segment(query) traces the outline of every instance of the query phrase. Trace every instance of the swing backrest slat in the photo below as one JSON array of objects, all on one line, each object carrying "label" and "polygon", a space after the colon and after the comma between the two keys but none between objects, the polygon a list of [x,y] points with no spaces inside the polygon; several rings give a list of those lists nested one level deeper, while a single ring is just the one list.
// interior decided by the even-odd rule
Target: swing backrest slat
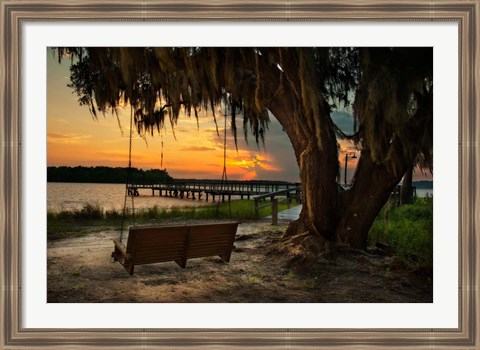
[{"label": "swing backrest slat", "polygon": [[136,227],[130,227],[126,251],[131,257],[131,261],[136,265],[146,264],[159,262],[170,261],[181,259],[184,253],[184,247],[187,233],[185,225],[164,225],[166,226]]},{"label": "swing backrest slat", "polygon": [[186,255],[187,259],[205,257],[219,255],[224,261],[229,261],[230,255],[233,248],[238,222],[230,222],[230,223],[216,224],[201,224],[189,226],[189,240],[186,249]]}]

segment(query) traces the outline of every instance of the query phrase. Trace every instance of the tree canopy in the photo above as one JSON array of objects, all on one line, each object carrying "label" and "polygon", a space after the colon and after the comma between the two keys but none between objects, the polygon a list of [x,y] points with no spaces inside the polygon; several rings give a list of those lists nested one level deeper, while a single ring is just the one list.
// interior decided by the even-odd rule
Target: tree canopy
[{"label": "tree canopy", "polygon": [[[431,48],[186,48],[128,48],[116,47],[112,48],[59,48],[59,59],[68,55],[72,58],[71,75],[71,86],[78,94],[80,103],[88,106],[94,116],[111,111],[116,112],[119,107],[130,104],[134,110],[135,124],[139,133],[143,134],[161,130],[166,120],[174,125],[182,110],[188,115],[198,116],[200,109],[210,109],[215,114],[215,106],[222,105],[228,109],[232,119],[231,126],[236,136],[236,118],[241,117],[245,126],[249,125],[257,140],[263,139],[268,121],[268,106],[274,95],[283,90],[298,97],[294,113],[318,115],[321,104],[327,104],[330,110],[340,104],[348,106],[352,101],[357,132],[352,138],[362,147],[369,147],[375,160],[380,161],[396,157],[390,146],[395,138],[405,139],[409,132],[404,122],[411,118],[425,92],[431,97],[432,77]],[[422,164],[431,165],[432,132],[422,134],[417,143],[421,143]],[[278,85],[272,86],[270,74],[278,74]],[[337,128],[338,137],[348,137]]]}]

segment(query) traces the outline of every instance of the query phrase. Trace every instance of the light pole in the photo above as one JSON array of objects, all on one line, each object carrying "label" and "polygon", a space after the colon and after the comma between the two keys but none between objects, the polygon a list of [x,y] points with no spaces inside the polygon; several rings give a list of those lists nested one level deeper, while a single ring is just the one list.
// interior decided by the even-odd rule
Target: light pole
[{"label": "light pole", "polygon": [[345,161],[344,178],[344,184],[346,187],[347,183],[347,168],[348,158],[355,159],[357,158],[354,151],[349,153],[347,152],[345,156]]}]

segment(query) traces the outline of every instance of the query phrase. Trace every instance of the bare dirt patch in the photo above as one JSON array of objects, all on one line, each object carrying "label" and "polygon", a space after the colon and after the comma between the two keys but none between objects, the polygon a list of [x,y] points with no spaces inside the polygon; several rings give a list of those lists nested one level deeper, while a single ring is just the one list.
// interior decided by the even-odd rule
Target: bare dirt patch
[{"label": "bare dirt patch", "polygon": [[131,277],[118,262],[113,262],[110,256],[113,249],[112,239],[118,239],[118,232],[93,230],[84,237],[48,242],[48,291],[47,302],[52,303],[130,302],[139,303],[207,303],[212,302],[235,303],[291,303],[382,302],[403,303],[432,302],[432,271],[398,258],[373,255],[369,256],[353,252],[341,252],[332,257],[323,257],[304,267],[293,266],[287,256],[277,248],[287,224],[272,226],[266,221],[241,223],[237,232],[236,247],[228,264],[216,257],[189,260],[184,270],[173,262],[139,266],[135,266],[135,274]]}]

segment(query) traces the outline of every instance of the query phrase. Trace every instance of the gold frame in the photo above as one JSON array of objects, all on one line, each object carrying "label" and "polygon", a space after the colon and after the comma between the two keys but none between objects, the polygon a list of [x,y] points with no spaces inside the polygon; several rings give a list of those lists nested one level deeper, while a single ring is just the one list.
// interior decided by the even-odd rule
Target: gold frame
[{"label": "gold frame", "polygon": [[[478,235],[480,222],[476,217],[479,211],[478,181],[480,124],[476,120],[480,114],[478,95],[480,89],[479,48],[480,0],[369,0],[355,1],[301,0],[295,1],[259,0],[188,0],[177,3],[173,0],[107,0],[100,2],[94,0],[72,1],[48,0],[0,0],[1,25],[0,30],[0,114],[0,183],[2,196],[0,196],[0,257],[0,349],[70,348],[100,349],[113,347],[122,349],[185,348],[261,348],[330,349],[334,347],[354,349],[460,349],[480,349],[480,321]],[[80,21],[85,19],[99,21],[352,21],[408,22],[455,21],[459,28],[459,179],[459,327],[454,329],[196,329],[27,329],[21,327],[21,264],[22,260],[21,193],[21,108],[21,28],[26,21]]]}]

